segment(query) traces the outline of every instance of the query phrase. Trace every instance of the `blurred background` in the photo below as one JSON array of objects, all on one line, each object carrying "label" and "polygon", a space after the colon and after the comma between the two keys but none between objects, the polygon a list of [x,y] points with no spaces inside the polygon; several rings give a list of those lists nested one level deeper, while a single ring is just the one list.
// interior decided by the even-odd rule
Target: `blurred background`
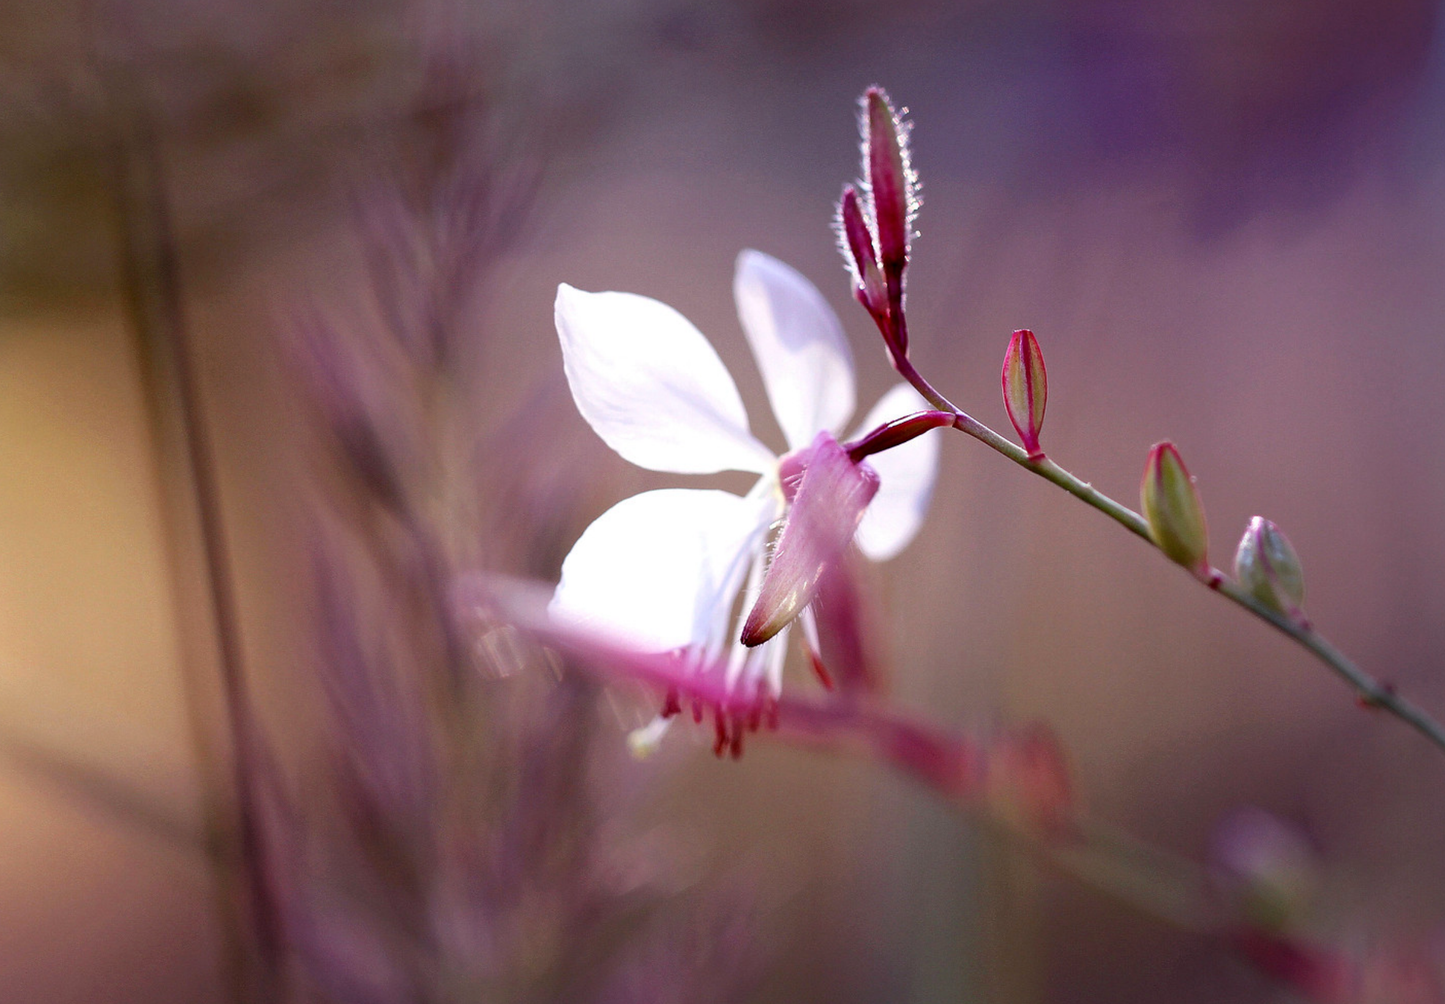
[{"label": "blurred background", "polygon": [[[1012,329],[1034,329],[1050,365],[1049,456],[1130,505],[1149,444],[1173,438],[1199,481],[1220,566],[1254,513],[1277,521],[1302,555],[1313,621],[1346,651],[1437,714],[1445,714],[1445,337],[1445,35],[1428,0],[978,3],[637,0],[48,3],[7,0],[0,58],[0,996],[15,1001],[231,1001],[236,906],[207,855],[233,804],[223,663],[240,663],[279,790],[270,812],[312,874],[340,874],[326,818],[358,818],[312,794],[353,770],[404,801],[439,775],[450,825],[417,840],[444,850],[486,831],[453,951],[489,960],[476,970],[578,968],[600,911],[649,889],[647,919],[617,920],[623,952],[582,983],[479,978],[450,995],[418,991],[410,941],[324,922],[300,962],[302,993],[324,1000],[1267,1001],[1284,993],[1210,939],[1175,930],[1049,870],[881,766],[757,743],[739,763],[713,761],[706,730],[677,729],[656,761],[629,762],[624,739],[646,708],[486,650],[483,695],[394,777],[345,743],[397,727],[388,688],[452,643],[429,573],[480,567],[550,579],[588,521],[636,490],[684,482],[631,468],[598,442],[570,404],[551,318],[556,283],[645,293],[675,306],[706,332],[737,379],[759,436],[781,445],[731,304],[731,263],[744,246],[781,257],[818,283],[846,323],[866,403],[896,380],[849,290],[828,224],[842,184],[858,175],[855,100],[873,82],[909,109],[924,199],[909,287],[914,362],[961,407],[999,428],[998,369]],[[1252,618],[1208,595],[1113,524],[961,436],[946,442],[935,501],[918,542],[868,581],[891,696],[945,728],[974,732],[1038,718],[1058,731],[1090,811],[1171,852],[1204,861],[1218,820],[1249,804],[1288,820],[1318,854],[1319,888],[1302,929],[1349,947],[1433,940],[1445,918],[1445,772],[1438,752],[1393,721],[1362,710],[1326,670]],[[222,526],[234,650],[221,656],[206,539]],[[387,664],[357,713],[335,668],[374,664],[352,640]],[[217,508],[197,519],[196,411]],[[504,850],[550,844],[564,833],[568,866]],[[472,753],[487,799],[467,798]]]}]

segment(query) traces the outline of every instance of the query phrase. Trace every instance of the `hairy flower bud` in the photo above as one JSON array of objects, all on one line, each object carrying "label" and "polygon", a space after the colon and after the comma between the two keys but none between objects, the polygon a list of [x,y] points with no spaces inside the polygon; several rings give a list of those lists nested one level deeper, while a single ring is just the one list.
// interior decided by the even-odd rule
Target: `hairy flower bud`
[{"label": "hairy flower bud", "polygon": [[1047,394],[1047,377],[1043,358],[1033,331],[1021,329],[1014,332],[1007,349],[1001,376],[1004,402],[1009,417],[1031,459],[1036,461],[1044,456],[1039,445],[1039,435],[1044,418]]},{"label": "hairy flower bud", "polygon": [[1255,515],[1250,521],[1240,541],[1235,557],[1235,576],[1239,583],[1259,602],[1281,613],[1291,615],[1297,612],[1303,600],[1304,586],[1299,559],[1288,539],[1273,522]]},{"label": "hairy flower bud", "polygon": [[1142,507],[1153,541],[1172,560],[1201,575],[1207,573],[1207,529],[1204,512],[1195,485],[1174,444],[1162,441],[1151,448],[1141,486]]},{"label": "hairy flower bud", "polygon": [[855,283],[855,294],[864,307],[877,319],[885,314],[888,307],[887,292],[882,274],[879,270],[873,236],[859,202],[856,190],[850,185],[844,188],[839,207],[838,227],[841,240]]},{"label": "hairy flower bud", "polygon": [[907,147],[907,131],[896,114],[886,94],[880,87],[870,87],[864,97],[866,140],[866,165],[877,230],[878,247],[883,268],[888,274],[900,273],[907,260],[909,247],[909,234],[914,206],[914,178],[909,163]]}]

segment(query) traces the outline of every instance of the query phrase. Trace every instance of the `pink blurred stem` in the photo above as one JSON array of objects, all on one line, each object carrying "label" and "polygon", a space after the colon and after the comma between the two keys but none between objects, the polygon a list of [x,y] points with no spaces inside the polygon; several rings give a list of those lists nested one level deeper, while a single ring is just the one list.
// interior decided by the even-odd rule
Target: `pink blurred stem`
[{"label": "pink blurred stem", "polygon": [[[966,739],[949,735],[883,706],[850,696],[817,701],[783,694],[769,706],[775,715],[777,739],[812,748],[853,749],[884,760],[952,801],[967,805],[982,795],[986,757],[982,747]],[[753,713],[763,698],[727,690],[722,667],[698,666],[684,655],[669,653],[642,653],[608,640],[562,629],[532,627],[531,631],[586,670],[611,681],[641,681],[663,695],[678,694],[684,707],[694,700],[716,711],[745,718]]]},{"label": "pink blurred stem", "polygon": [[[1251,928],[1226,926],[1210,917],[1204,877],[1199,869],[1079,815],[1067,829],[1070,839],[1045,839],[999,814],[989,799],[989,748],[969,739],[945,733],[880,704],[846,697],[818,701],[783,695],[776,701],[776,738],[805,748],[853,752],[887,763],[960,808],[980,810],[985,821],[1000,826],[1031,847],[1059,871],[1151,917],[1216,939],[1266,976],[1316,1004],[1341,1004],[1357,975],[1357,964],[1338,951]],[[544,631],[545,640],[583,668],[609,681],[639,680],[662,693],[678,693],[716,708],[740,711],[751,706],[722,687],[720,674],[690,669],[683,655],[637,653],[619,645],[555,631]]]},{"label": "pink blurred stem", "polygon": [[[1316,1004],[1340,1004],[1361,976],[1358,961],[1335,949],[1238,924],[1217,913],[1205,873],[1198,865],[1146,844],[1069,807],[1070,818],[1062,825],[1042,827],[1011,815],[997,798],[993,745],[946,733],[874,701],[843,694],[822,700],[783,696],[768,701],[777,739],[808,748],[856,753],[888,763],[960,809],[975,810],[982,822],[1011,834],[1059,872],[1156,920],[1218,941],[1266,976]],[[695,702],[734,718],[756,716],[760,695],[744,695],[725,687],[725,667],[701,663],[683,653],[640,653],[622,643],[549,621],[537,596],[473,580],[459,598],[475,612],[494,611],[570,659],[574,665],[609,682],[640,682],[664,696],[670,709]]]}]

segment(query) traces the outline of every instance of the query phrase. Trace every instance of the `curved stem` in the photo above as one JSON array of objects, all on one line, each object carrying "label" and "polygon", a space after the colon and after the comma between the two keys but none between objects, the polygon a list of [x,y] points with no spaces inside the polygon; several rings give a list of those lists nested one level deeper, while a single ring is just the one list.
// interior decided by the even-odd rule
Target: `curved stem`
[{"label": "curved stem", "polygon": [[1262,604],[1235,581],[1224,579],[1216,586],[1217,591],[1269,623],[1307,649],[1356,691],[1364,706],[1387,711],[1411,726],[1441,749],[1445,749],[1445,728],[1427,713],[1397,693],[1393,686],[1378,680],[1360,668],[1307,622],[1290,618]]},{"label": "curved stem", "polygon": [[[1302,618],[1286,616],[1259,602],[1248,591],[1212,568],[1196,579],[1260,618],[1304,647],[1355,690],[1363,705],[1388,712],[1417,731],[1437,747],[1445,752],[1445,728],[1433,717],[1397,693],[1394,687],[1373,677],[1347,657]],[[1145,518],[1101,492],[1044,456],[1032,461],[1025,450],[958,409],[924,379],[906,356],[899,355],[894,358],[895,369],[935,408],[955,414],[953,427],[968,434],[1014,462],[1058,486],[1108,516],[1154,546]]]}]

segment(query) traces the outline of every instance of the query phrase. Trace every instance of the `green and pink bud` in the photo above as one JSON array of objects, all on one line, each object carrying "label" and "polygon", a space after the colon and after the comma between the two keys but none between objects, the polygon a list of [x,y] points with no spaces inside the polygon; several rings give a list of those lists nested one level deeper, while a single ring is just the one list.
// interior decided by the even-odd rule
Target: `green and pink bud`
[{"label": "green and pink bud", "polygon": [[1210,573],[1207,558],[1208,541],[1206,520],[1193,478],[1185,466],[1176,447],[1171,442],[1161,442],[1151,447],[1141,486],[1141,502],[1151,539],[1167,557],[1203,578],[1208,578]]},{"label": "green and pink bud", "polygon": [[1266,607],[1291,617],[1298,617],[1304,594],[1303,576],[1299,559],[1288,539],[1273,522],[1255,515],[1251,520],[1239,544],[1235,557],[1235,576],[1241,586]]},{"label": "green and pink bud", "polygon": [[1047,379],[1043,356],[1032,330],[1021,329],[1014,332],[1006,352],[1001,377],[1004,402],[1007,413],[1032,461],[1042,459],[1044,455],[1039,444],[1039,437],[1044,418],[1047,395]]}]

